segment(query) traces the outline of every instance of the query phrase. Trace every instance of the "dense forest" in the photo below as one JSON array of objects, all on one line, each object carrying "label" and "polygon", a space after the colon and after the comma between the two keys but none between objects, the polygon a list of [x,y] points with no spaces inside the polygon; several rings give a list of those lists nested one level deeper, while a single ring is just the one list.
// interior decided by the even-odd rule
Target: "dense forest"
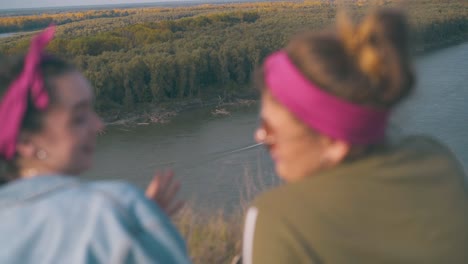
[{"label": "dense forest", "polygon": [[[299,2],[250,3],[219,5],[204,5],[189,7],[89,11],[85,13],[0,18],[0,30],[24,30],[42,28],[51,21],[59,24],[57,37],[49,46],[50,51],[69,58],[82,70],[94,86],[98,107],[101,111],[111,108],[133,109],[137,104],[155,103],[183,98],[207,98],[218,96],[229,99],[248,94],[247,86],[250,82],[252,72],[267,54],[282,47],[291,35],[303,30],[319,30],[334,23],[337,7],[332,1],[306,1]],[[414,0],[406,7],[411,19],[413,45],[417,51],[468,39],[468,19],[466,15],[467,1],[456,1]],[[30,36],[26,35],[0,39],[0,52],[8,54],[22,53],[27,47]],[[358,17],[377,1],[359,1],[348,3],[347,7],[353,15]],[[380,5],[397,5],[392,1],[378,1]]]}]

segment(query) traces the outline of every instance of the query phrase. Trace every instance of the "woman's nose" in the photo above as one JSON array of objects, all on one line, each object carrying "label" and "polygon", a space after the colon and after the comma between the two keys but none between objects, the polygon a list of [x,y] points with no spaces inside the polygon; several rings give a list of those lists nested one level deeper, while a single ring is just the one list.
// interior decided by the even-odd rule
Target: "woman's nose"
[{"label": "woman's nose", "polygon": [[260,127],[261,128],[257,128],[254,135],[255,141],[258,143],[265,143],[267,136],[266,130],[264,128]]}]

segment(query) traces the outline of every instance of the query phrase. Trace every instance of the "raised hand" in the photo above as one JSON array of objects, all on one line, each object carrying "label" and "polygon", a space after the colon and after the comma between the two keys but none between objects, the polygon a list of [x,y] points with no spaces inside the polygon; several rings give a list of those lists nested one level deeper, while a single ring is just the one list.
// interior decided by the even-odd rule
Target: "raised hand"
[{"label": "raised hand", "polygon": [[183,201],[177,201],[176,196],[180,188],[180,182],[174,179],[174,174],[172,170],[170,170],[163,172],[157,172],[152,180],[146,190],[146,196],[151,200],[157,203],[166,214],[170,216],[173,216],[183,207],[184,203]]}]

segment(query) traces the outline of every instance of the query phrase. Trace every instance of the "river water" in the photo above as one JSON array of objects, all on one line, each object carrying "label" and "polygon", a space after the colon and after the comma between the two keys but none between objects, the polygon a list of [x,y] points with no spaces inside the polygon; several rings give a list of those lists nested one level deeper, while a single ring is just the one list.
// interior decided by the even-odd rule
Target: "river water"
[{"label": "river water", "polygon": [[0,38],[5,38],[16,35],[16,34],[20,34],[18,33],[0,33]]},{"label": "river water", "polygon": [[[181,196],[193,203],[195,207],[211,211],[220,209],[231,210],[247,202],[259,191],[279,183],[274,173],[272,163],[263,147],[255,147],[239,151],[237,150],[254,144],[252,135],[258,121],[257,106],[234,111],[229,116],[217,117],[213,116],[208,108],[182,113],[168,124],[131,127],[109,127],[105,135],[99,137],[95,168],[85,176],[91,179],[124,179],[143,188],[149,181],[154,171],[158,169],[173,168],[182,185]],[[401,136],[412,134],[427,134],[438,138],[452,148],[463,165],[468,168],[468,42],[426,55],[416,61],[418,80],[417,88],[410,98],[399,106],[392,117],[391,125],[392,133]]]}]

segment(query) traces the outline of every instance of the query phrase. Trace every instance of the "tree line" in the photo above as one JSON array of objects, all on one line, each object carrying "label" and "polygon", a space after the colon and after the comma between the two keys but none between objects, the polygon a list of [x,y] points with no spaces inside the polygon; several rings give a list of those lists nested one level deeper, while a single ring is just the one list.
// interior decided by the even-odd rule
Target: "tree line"
[{"label": "tree line", "polygon": [[[246,93],[246,88],[251,81],[253,71],[267,54],[282,47],[292,35],[303,30],[318,30],[333,24],[338,7],[332,2],[316,1],[308,1],[303,3],[291,2],[245,4],[218,6],[209,5],[183,8],[134,14],[124,17],[88,20],[72,23],[59,27],[59,34],[49,47],[50,51],[69,58],[82,70],[94,86],[98,108],[102,111],[109,108],[123,108],[130,109],[141,103],[152,103],[183,98],[207,98],[220,95],[226,98],[240,96]],[[446,1],[416,0],[424,9],[412,8],[408,10],[411,20],[413,43],[415,47],[423,47],[455,39],[467,39],[468,21],[464,13],[468,5],[463,1]],[[16,53],[24,51],[28,45],[28,37],[0,41],[0,50],[4,53]],[[360,0],[350,4],[351,11],[361,16],[367,9],[366,1]],[[383,1],[382,5],[395,5],[393,1]],[[99,30],[99,25],[105,25],[103,30]]]},{"label": "tree line", "polygon": [[117,10],[102,10],[96,11],[92,10],[90,11],[69,13],[53,14],[34,15],[26,16],[18,16],[0,17],[0,33],[5,33],[14,32],[35,30],[40,29],[46,27],[52,23],[59,25],[70,23],[78,21],[100,18],[118,17],[127,16],[130,14],[128,10]]}]

